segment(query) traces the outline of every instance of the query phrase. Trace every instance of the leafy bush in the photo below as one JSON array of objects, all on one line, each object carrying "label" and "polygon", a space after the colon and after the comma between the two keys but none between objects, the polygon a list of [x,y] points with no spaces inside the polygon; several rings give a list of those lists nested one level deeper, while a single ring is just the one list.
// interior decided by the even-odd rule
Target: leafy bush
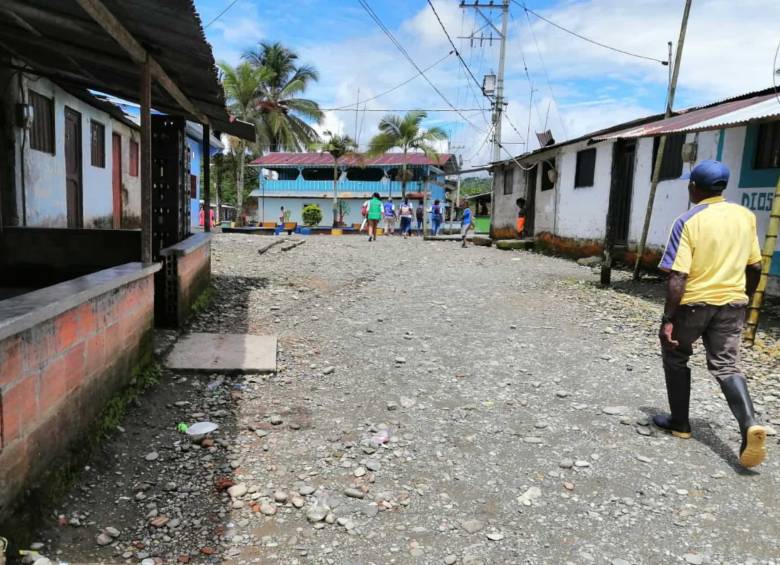
[{"label": "leafy bush", "polygon": [[315,204],[310,204],[304,207],[302,214],[303,223],[307,226],[315,226],[319,224],[322,220],[322,212],[320,208]]}]

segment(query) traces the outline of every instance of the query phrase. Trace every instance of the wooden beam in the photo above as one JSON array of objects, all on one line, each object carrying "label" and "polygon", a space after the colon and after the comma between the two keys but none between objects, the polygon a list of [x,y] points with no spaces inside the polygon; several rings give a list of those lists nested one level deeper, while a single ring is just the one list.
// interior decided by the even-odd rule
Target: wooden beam
[{"label": "wooden beam", "polygon": [[180,106],[188,113],[204,124],[210,123],[206,115],[198,110],[165,71],[148,53],[144,48],[100,0],[75,0],[80,5],[128,54],[132,60],[138,64],[148,64],[150,73]]},{"label": "wooden beam", "polygon": [[203,124],[202,143],[202,152],[203,172],[202,183],[203,187],[204,209],[204,232],[211,232],[210,209],[210,128],[208,124]]},{"label": "wooden beam", "polygon": [[141,256],[143,264],[151,264],[153,260],[152,251],[152,232],[153,228],[152,205],[152,154],[151,115],[151,71],[149,63],[143,63],[141,71],[140,91],[141,113],[140,165],[141,181],[141,217],[142,231],[141,237],[142,243]]}]

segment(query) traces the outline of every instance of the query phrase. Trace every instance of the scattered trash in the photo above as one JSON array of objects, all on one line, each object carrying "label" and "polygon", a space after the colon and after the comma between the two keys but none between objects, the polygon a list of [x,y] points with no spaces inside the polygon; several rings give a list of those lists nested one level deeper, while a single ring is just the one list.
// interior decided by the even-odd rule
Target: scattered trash
[{"label": "scattered trash", "polygon": [[221,385],[222,385],[224,381],[224,377],[223,376],[219,376],[213,381],[207,384],[206,389],[206,390],[211,391],[215,390],[217,388]]},{"label": "scattered trash", "polygon": [[181,422],[177,424],[177,431],[181,433],[187,433],[188,431],[188,426],[185,422]]},{"label": "scattered trash", "polygon": [[186,433],[195,441],[202,439],[206,435],[213,432],[219,428],[218,424],[211,422],[203,421],[205,422],[198,422],[188,427]]}]

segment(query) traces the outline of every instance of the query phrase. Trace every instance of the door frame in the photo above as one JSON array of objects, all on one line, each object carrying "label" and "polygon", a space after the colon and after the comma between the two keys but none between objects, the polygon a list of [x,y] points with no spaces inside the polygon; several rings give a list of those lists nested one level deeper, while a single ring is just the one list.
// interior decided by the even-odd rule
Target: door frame
[{"label": "door frame", "polygon": [[[67,226],[70,228],[75,228],[79,229],[83,228],[83,160],[82,131],[82,114],[66,105],[64,108],[64,146],[66,198],[67,216]],[[76,136],[73,146],[76,152],[75,160],[78,168],[76,177],[77,183],[77,188],[75,194],[71,194],[69,183],[68,164],[68,159],[69,147],[67,134],[68,132],[68,121],[69,117],[74,118],[77,126],[75,130]]]},{"label": "door frame", "polygon": [[[623,142],[617,154],[618,160],[615,169],[617,176],[615,187],[615,205],[612,220],[614,224],[614,241],[616,245],[626,245],[630,235],[631,212],[636,162],[636,140],[630,140]],[[627,172],[627,162],[626,158],[630,155],[630,172]]]},{"label": "door frame", "polygon": [[121,229],[122,211],[122,161],[122,136],[116,132],[112,132],[112,203],[113,229]]}]

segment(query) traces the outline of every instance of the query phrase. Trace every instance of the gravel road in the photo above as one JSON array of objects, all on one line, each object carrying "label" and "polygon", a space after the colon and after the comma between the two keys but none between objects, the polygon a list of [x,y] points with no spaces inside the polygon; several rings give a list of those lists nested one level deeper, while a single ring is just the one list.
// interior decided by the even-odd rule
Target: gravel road
[{"label": "gravel road", "polygon": [[[161,382],[130,411],[124,422],[38,536],[44,556],[72,563],[437,564],[559,564],[780,563],[780,450],[776,436],[770,436],[768,462],[751,473],[737,464],[738,431],[700,353],[694,359],[693,440],[677,440],[648,425],[650,416],[667,407],[655,331],[661,310],[658,283],[635,287],[624,281],[604,291],[589,268],[537,254],[386,237],[370,244],[361,237],[312,237],[296,248],[280,244],[259,255],[269,238],[218,234],[213,244],[214,303],[192,323],[191,331],[278,334],[280,371],[274,376],[189,375],[164,372]],[[747,353],[744,363],[762,419],[780,429],[780,353],[776,333],[761,332],[762,345]],[[205,445],[191,444],[175,425],[206,419],[221,425]]]}]

